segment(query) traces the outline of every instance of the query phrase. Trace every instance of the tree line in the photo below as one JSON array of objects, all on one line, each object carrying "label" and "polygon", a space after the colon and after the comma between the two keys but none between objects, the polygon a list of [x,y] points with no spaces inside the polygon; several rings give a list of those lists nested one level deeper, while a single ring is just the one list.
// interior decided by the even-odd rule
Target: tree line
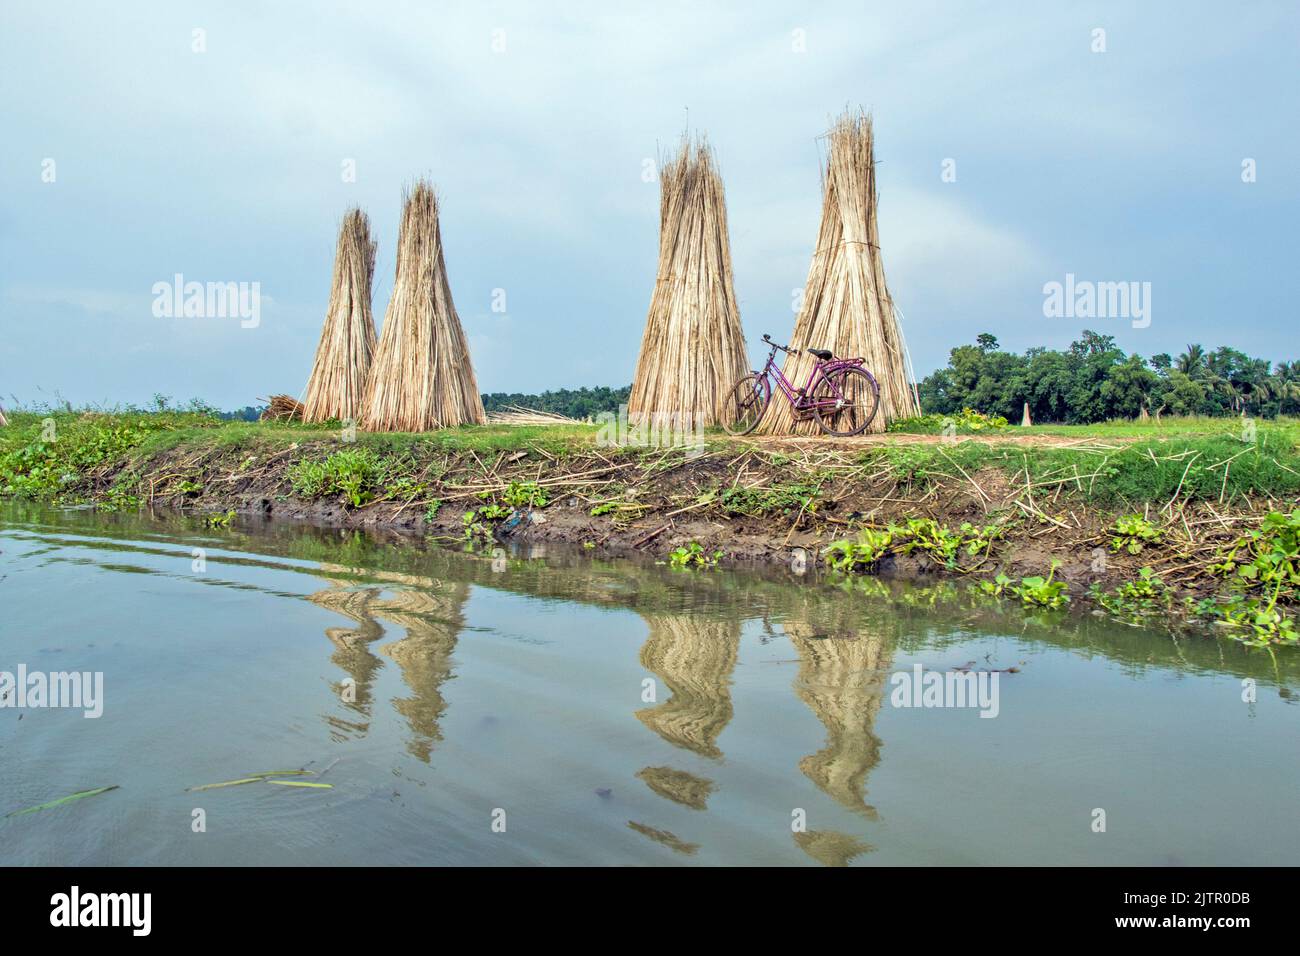
[{"label": "tree line", "polygon": [[927,413],[957,414],[965,407],[1018,422],[1027,402],[1034,422],[1081,424],[1148,414],[1224,416],[1244,414],[1265,417],[1300,414],[1300,362],[1270,362],[1225,346],[1209,351],[1199,344],[1189,344],[1177,358],[1162,352],[1147,359],[1116,347],[1113,337],[1087,330],[1064,351],[1033,347],[1020,354],[1002,351],[995,336],[983,332],[973,344],[952,348],[948,365],[925,377],[917,386],[922,406]]},{"label": "tree line", "polygon": [[620,405],[627,404],[631,389],[630,385],[619,388],[597,387],[550,390],[537,394],[509,393],[486,393],[481,396],[486,412],[504,411],[513,406],[561,414],[578,420],[593,417],[603,412],[617,412]]}]

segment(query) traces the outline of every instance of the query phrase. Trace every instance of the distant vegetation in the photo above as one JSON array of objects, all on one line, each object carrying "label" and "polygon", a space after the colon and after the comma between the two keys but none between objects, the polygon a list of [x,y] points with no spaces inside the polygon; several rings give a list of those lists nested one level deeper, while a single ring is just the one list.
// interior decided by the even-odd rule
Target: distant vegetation
[{"label": "distant vegetation", "polygon": [[560,414],[577,419],[593,417],[603,412],[618,412],[619,406],[627,403],[631,389],[631,385],[618,388],[600,387],[546,391],[540,394],[506,393],[493,393],[481,395],[486,412],[502,411],[513,406]]},{"label": "distant vegetation", "polygon": [[1224,346],[1209,352],[1195,343],[1175,358],[1164,352],[1147,359],[1118,349],[1112,336],[1087,331],[1064,352],[1035,347],[1021,354],[1002,351],[994,335],[981,333],[974,344],[952,349],[949,364],[918,383],[922,407],[927,414],[954,415],[968,408],[1019,423],[1026,402],[1035,423],[1089,424],[1113,419],[1138,417],[1144,408],[1152,416],[1223,416],[1244,414],[1268,418],[1300,414],[1300,362],[1270,362]]},{"label": "distant vegetation", "polygon": [[[1027,402],[1034,424],[1085,425],[1140,417],[1144,410],[1153,417],[1259,417],[1300,416],[1300,361],[1270,362],[1225,346],[1209,351],[1199,344],[1190,344],[1176,357],[1161,352],[1148,358],[1117,348],[1113,337],[1086,330],[1064,351],[1033,347],[1020,354],[1001,350],[996,336],[983,332],[973,344],[952,348],[948,365],[930,374],[917,384],[924,415],[891,423],[890,431],[929,432],[951,423],[962,434],[1001,430],[1019,422]],[[605,386],[550,390],[537,394],[493,392],[480,395],[487,413],[518,407],[559,414],[579,420],[590,419],[628,403],[631,385],[615,388]],[[266,406],[258,405],[224,412],[199,399],[174,404],[168,396],[156,395],[148,406],[100,409],[106,413],[190,412],[227,420],[256,421]],[[60,400],[13,411],[72,411],[71,406]]]}]

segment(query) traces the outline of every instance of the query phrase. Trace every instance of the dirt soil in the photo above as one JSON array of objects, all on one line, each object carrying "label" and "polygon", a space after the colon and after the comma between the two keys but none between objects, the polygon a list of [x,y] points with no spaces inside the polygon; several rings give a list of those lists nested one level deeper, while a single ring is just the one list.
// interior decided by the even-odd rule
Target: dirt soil
[{"label": "dirt soil", "polygon": [[[1062,562],[1056,576],[1070,583],[1076,601],[1093,582],[1108,587],[1133,578],[1147,564],[1185,593],[1208,593],[1218,582],[1205,571],[1208,560],[1267,509],[1240,503],[1232,510],[1182,503],[1166,517],[1178,540],[1136,556],[1112,552],[1108,531],[1118,514],[1069,497],[1066,484],[1036,492],[997,468],[914,483],[900,477],[889,465],[846,451],[845,443],[781,438],[692,455],[679,450],[633,453],[593,449],[558,457],[537,446],[484,456],[471,451],[410,454],[402,472],[423,487],[411,500],[395,500],[387,488],[373,489],[374,500],[356,508],[338,496],[310,501],[295,495],[289,472],[296,461],[323,459],[343,445],[329,440],[289,446],[180,446],[148,460],[106,466],[89,478],[88,496],[103,496],[128,466],[137,477],[146,503],[199,514],[224,512],[331,527],[370,527],[463,541],[467,512],[500,501],[512,483],[533,482],[549,499],[545,507],[515,509],[504,521],[484,522],[498,541],[563,541],[608,554],[640,550],[661,558],[677,547],[696,541],[709,553],[720,550],[722,565],[789,563],[800,555],[813,562],[831,541],[853,537],[861,526],[880,527],[915,517],[932,517],[947,527],[1001,525],[1004,532],[987,555],[966,559],[958,573],[984,579],[1001,570],[1014,577],[1047,573],[1052,559]],[[881,562],[880,573],[923,575],[954,572],[916,552]],[[853,445],[936,442],[936,437],[892,435],[855,438]],[[1031,436],[1038,442],[1078,444],[1049,436]]]}]

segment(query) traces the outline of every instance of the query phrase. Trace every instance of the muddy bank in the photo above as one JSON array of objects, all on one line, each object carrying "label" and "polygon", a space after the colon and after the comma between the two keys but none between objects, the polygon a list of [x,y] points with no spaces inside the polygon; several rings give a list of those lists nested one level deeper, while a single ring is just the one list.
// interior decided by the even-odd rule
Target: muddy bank
[{"label": "muddy bank", "polygon": [[181,445],[148,457],[110,463],[86,475],[79,490],[91,500],[110,500],[128,482],[143,504],[214,516],[234,511],[242,516],[331,527],[388,529],[446,540],[564,542],[609,555],[637,551],[663,558],[675,548],[696,542],[724,566],[824,561],[823,550],[834,541],[854,538],[861,528],[880,528],[923,516],[947,528],[995,527],[998,534],[983,554],[962,557],[956,570],[920,552],[887,555],[874,570],[891,576],[956,574],[978,581],[1002,572],[1014,578],[1047,574],[1054,560],[1077,602],[1094,583],[1108,588],[1133,579],[1147,565],[1183,594],[1210,594],[1221,582],[1207,571],[1211,558],[1279,502],[1238,498],[1227,506],[1183,500],[1166,509],[1137,506],[1167,530],[1163,542],[1135,555],[1111,547],[1115,517],[1136,510],[1132,502],[1109,506],[1085,499],[1083,482],[1029,482],[997,467],[908,470],[858,449],[827,448],[811,450],[768,443],[710,445],[705,453],[580,448],[566,455],[533,446],[487,453],[410,448],[384,458],[382,468],[345,493],[304,494],[301,467],[355,447],[334,440],[290,445]]}]

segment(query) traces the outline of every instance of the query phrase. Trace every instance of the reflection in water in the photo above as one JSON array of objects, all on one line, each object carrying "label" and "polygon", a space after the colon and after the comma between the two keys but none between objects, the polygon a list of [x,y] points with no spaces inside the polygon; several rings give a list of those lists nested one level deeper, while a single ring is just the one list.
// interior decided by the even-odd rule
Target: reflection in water
[{"label": "reflection in water", "polygon": [[795,843],[810,857],[826,866],[844,867],[855,857],[874,850],[874,847],[848,835],[834,831],[807,831],[794,834]]},{"label": "reflection in water", "polygon": [[696,810],[706,810],[707,800],[716,787],[713,782],[681,770],[662,767],[648,767],[638,772],[636,776],[644,782],[654,792],[667,799]]},{"label": "reflection in water", "polygon": [[468,583],[445,581],[418,575],[368,571],[323,563],[320,570],[333,574],[362,575],[394,585],[390,591],[375,588],[345,589],[344,582],[329,578],[334,587],[311,595],[309,599],[358,621],[359,629],[326,629],[326,634],[341,650],[331,659],[348,671],[357,683],[357,703],[361,703],[364,686],[365,702],[361,712],[368,714],[369,686],[380,663],[364,645],[385,633],[377,619],[399,626],[405,632],[403,638],[380,647],[380,651],[397,663],[412,696],[393,700],[394,709],[405,718],[414,736],[407,743],[408,752],[428,763],[434,743],[442,739],[439,720],[447,706],[440,687],[452,674],[451,660],[457,637],[464,626],[463,608],[469,592]]},{"label": "reflection in water", "polygon": [[801,661],[794,689],[827,729],[825,747],[799,761],[800,770],[822,790],[845,807],[874,819],[877,811],[865,802],[866,777],[879,761],[881,742],[872,729],[886,688],[886,672],[892,661],[892,643],[881,633],[883,626],[864,616],[852,604],[824,601],[806,601],[786,618],[783,626]]},{"label": "reflection in water", "polygon": [[405,628],[405,637],[379,648],[399,665],[404,681],[411,690],[411,696],[393,700],[394,708],[405,717],[414,736],[408,743],[408,750],[422,761],[429,762],[433,743],[442,739],[438,721],[447,707],[440,688],[452,673],[451,660],[457,637],[464,625],[463,609],[469,590],[465,583],[430,582],[428,591],[400,590],[374,605],[377,616]]},{"label": "reflection in water", "polygon": [[654,841],[671,849],[675,852],[688,856],[693,855],[699,850],[699,845],[683,841],[674,834],[669,831],[652,827],[638,822],[628,821],[628,827]]},{"label": "reflection in water", "polygon": [[[1242,750],[1280,793],[1295,775],[1266,757],[1294,707],[1299,656],[1253,652],[1233,643],[1196,639],[1181,641],[1092,618],[1023,614],[949,584],[931,588],[880,580],[842,582],[761,574],[683,573],[633,561],[602,561],[556,551],[544,562],[511,560],[500,574],[486,556],[443,551],[385,535],[271,526],[252,534],[118,516],[73,514],[0,526],[6,589],[28,570],[27,581],[121,590],[120,618],[135,612],[131,592],[148,588],[152,621],[224,601],[251,622],[303,599],[336,615],[304,661],[298,644],[256,645],[269,661],[297,666],[301,679],[264,708],[247,714],[241,739],[296,752],[303,746],[299,717],[318,708],[328,676],[334,698],[324,723],[336,743],[368,737],[342,767],[370,767],[349,784],[365,813],[332,831],[356,855],[355,833],[387,841],[380,860],[400,860],[416,838],[411,818],[443,821],[447,805],[473,816],[483,800],[525,796],[560,819],[570,810],[568,767],[603,784],[612,767],[642,781],[607,802],[618,837],[601,863],[652,857],[709,862],[771,858],[773,852],[834,867],[863,862],[878,842],[888,862],[943,859],[951,847],[926,844],[928,829],[884,801],[890,764],[914,765],[929,738],[893,719],[881,725],[892,746],[884,766],[877,724],[896,655],[926,656],[991,636],[1015,642],[1017,656],[1038,654],[1058,667],[1033,669],[1017,710],[1005,710],[997,731],[1038,755],[1045,782],[1053,783],[1035,721],[1057,722],[1065,734],[1077,731],[1049,690],[1079,673],[1110,703],[1099,718],[1120,729],[1168,713],[1143,687],[1176,675],[1184,701],[1210,709],[1225,726],[1238,717],[1220,705],[1224,687],[1248,676],[1278,705],[1227,748],[1211,735],[1207,766],[1232,765]],[[632,643],[556,640],[520,648],[466,640],[454,662],[473,587],[482,588],[475,615],[508,592],[531,599],[508,613],[526,615],[540,603],[633,611],[649,629],[636,662]],[[489,695],[515,692],[499,669],[504,656],[525,681],[522,716],[536,722],[536,740],[556,740],[556,753],[531,754],[504,733],[485,750],[469,731],[441,756],[437,779],[426,765],[445,734],[458,733],[447,712],[446,682],[458,671]],[[628,719],[628,706],[591,707],[578,689],[592,672],[641,677],[656,675],[660,701],[633,712],[646,732]],[[761,804],[799,789],[812,796],[804,778],[819,790],[815,829],[788,837],[788,824]],[[337,813],[344,803],[283,801],[258,816],[298,835],[298,848],[309,847],[318,827],[298,831],[296,813]],[[1157,769],[1164,794],[1184,784],[1178,757],[1152,764],[1145,752],[1113,754],[1115,772]],[[484,844],[459,836],[432,849],[473,862],[498,861],[507,841]],[[244,664],[237,658],[213,657],[217,663],[185,673],[197,686],[226,686]],[[43,633],[49,601],[25,604],[21,590],[8,593],[27,622],[18,634]],[[921,820],[956,815],[940,779],[922,797]],[[985,807],[1009,801],[994,767],[970,786]],[[786,670],[738,667],[740,654],[798,660],[790,695]],[[868,782],[874,773],[881,806],[891,808],[890,831],[869,826]],[[400,793],[386,784],[385,774],[403,750],[412,755]],[[448,803],[431,812],[411,781],[435,782]],[[1255,792],[1254,819],[1277,821],[1282,810]],[[189,572],[192,546],[210,548],[206,575]],[[0,797],[16,805],[38,802],[10,785],[0,776]],[[400,670],[400,690],[380,683],[386,658]],[[553,859],[540,841],[521,852],[521,859]],[[744,639],[760,621],[778,642]],[[1209,842],[1202,857],[1215,862],[1232,856]],[[1266,854],[1274,844],[1251,833],[1253,852]],[[389,696],[398,721],[384,721],[383,697]],[[228,756],[224,741],[203,741],[214,754]],[[232,844],[228,861],[257,850]],[[154,730],[127,724],[127,740]],[[186,859],[167,844],[159,859]],[[22,736],[3,739],[22,756]],[[148,655],[145,644],[113,653]],[[104,752],[100,745],[84,748],[91,762]],[[823,733],[802,714],[806,706],[823,726]],[[511,706],[504,696],[487,700],[494,708]],[[120,720],[150,710],[122,708]],[[660,739],[678,749],[666,761]],[[1109,764],[1091,769],[1103,784]],[[729,726],[726,760],[718,741]],[[1189,810],[1173,814],[1186,829]],[[48,633],[68,625],[57,616]],[[29,738],[40,724],[19,727]],[[230,800],[259,798],[252,790]],[[39,640],[23,652],[42,653]]]},{"label": "reflection in water", "polygon": [[[739,651],[740,620],[719,620],[698,614],[641,613],[649,625],[649,635],[640,652],[640,663],[666,684],[672,696],[661,704],[635,712],[638,719],[667,742],[712,759],[721,759],[722,753],[715,742],[733,716],[730,686]],[[704,810],[715,783],[681,770],[661,766],[645,768],[636,774],[656,795],[696,810]],[[696,845],[683,843],[668,832],[629,822],[630,827],[681,853],[694,854]]]},{"label": "reflection in water", "polygon": [[372,605],[381,591],[376,588],[353,588],[346,581],[330,580],[331,587],[308,595],[312,602],[350,619],[356,627],[328,627],[324,632],[336,649],[330,660],[352,678],[350,688],[341,681],[331,684],[335,694],[359,719],[354,722],[333,714],[326,715],[334,740],[340,740],[352,736],[364,736],[369,728],[372,705],[372,684],[383,663],[370,650],[368,645],[383,635],[383,629],[373,617]]},{"label": "reflection in water", "polygon": [[[381,647],[379,651],[395,661],[412,696],[394,699],[392,708],[405,718],[413,736],[407,742],[407,750],[427,764],[435,742],[443,738],[437,722],[447,708],[441,685],[451,676],[451,656],[464,621],[464,606],[469,594],[469,584],[389,571],[371,571],[322,562],[320,570],[347,578],[326,578],[332,587],[309,595],[307,599],[355,621],[357,628],[325,627],[325,635],[339,649],[329,659],[349,674],[356,685],[355,702],[348,702],[341,683],[333,685],[347,707],[369,718],[370,686],[383,663],[367,647],[386,632],[379,620],[401,627],[405,636]],[[362,577],[393,585],[392,589],[354,587],[349,581]],[[351,724],[334,717],[325,718],[336,731],[351,728],[364,733],[367,724]]]},{"label": "reflection in water", "polygon": [[730,693],[731,676],[737,660],[740,636],[740,622],[687,614],[660,614],[643,612],[651,632],[640,653],[641,664],[661,679],[671,692],[670,699],[636,713],[636,717],[666,741],[709,758],[720,758],[723,754],[715,742],[733,715]]}]

